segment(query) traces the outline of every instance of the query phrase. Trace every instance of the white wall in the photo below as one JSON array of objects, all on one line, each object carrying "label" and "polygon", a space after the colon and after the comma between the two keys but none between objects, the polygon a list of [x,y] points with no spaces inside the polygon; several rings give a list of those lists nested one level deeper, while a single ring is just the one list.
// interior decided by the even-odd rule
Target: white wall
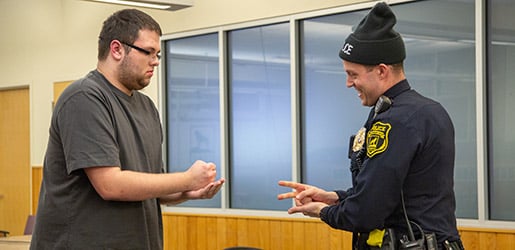
[{"label": "white wall", "polygon": [[[31,95],[31,165],[42,165],[47,143],[53,95],[53,83],[78,79],[96,67],[97,39],[103,20],[115,11],[126,7],[78,0],[0,0],[0,89],[29,86]],[[363,0],[194,0],[194,6],[174,12],[157,10],[143,9],[160,23],[164,34],[173,33],[287,15],[345,5],[358,2],[366,2]],[[159,96],[157,78],[154,78],[150,86],[144,90],[155,102]]]}]

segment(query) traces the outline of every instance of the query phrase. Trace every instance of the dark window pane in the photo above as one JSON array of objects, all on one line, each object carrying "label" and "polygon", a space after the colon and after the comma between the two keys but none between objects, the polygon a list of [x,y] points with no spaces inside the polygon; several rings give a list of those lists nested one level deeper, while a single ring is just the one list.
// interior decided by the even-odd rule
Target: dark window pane
[{"label": "dark window pane", "polygon": [[513,1],[503,0],[490,0],[489,24],[488,28],[490,32],[488,64],[489,72],[489,101],[490,149],[490,155],[489,159],[490,167],[489,181],[490,185],[490,219],[515,221],[515,201],[513,193],[515,189],[515,129],[513,129],[515,122],[515,86],[514,82],[515,76],[515,25],[514,6]]},{"label": "dark window pane", "polygon": [[281,179],[291,180],[292,163],[290,95],[290,64],[289,23],[279,24],[233,31],[229,32],[230,92],[230,190],[231,208],[275,210],[285,210],[291,206],[291,201],[278,201],[276,195],[283,190],[277,185],[277,181]]},{"label": "dark window pane", "polygon": [[474,0],[435,0],[433,1],[423,1],[395,6],[392,8],[397,14],[398,21],[397,30],[402,34],[406,44],[407,56],[405,63],[407,77],[412,87],[421,93],[440,102],[449,113],[454,124],[455,130],[456,151],[455,172],[455,190],[457,205],[457,218],[478,218],[477,193],[477,165],[476,114],[476,100],[475,19],[475,5]]},{"label": "dark window pane", "polygon": [[302,46],[301,69],[302,137],[302,162],[303,182],[320,187],[327,190],[346,189],[352,185],[349,167],[348,152],[349,139],[351,135],[356,133],[363,125],[369,112],[369,108],[363,107],[355,91],[346,88],[346,78],[341,59],[337,56],[344,39],[351,31],[352,26],[360,20],[366,12],[356,12],[310,19],[301,22],[301,42]]},{"label": "dark window pane", "polygon": [[[167,124],[168,164],[170,172],[183,171],[190,167],[195,160],[202,160],[215,163],[219,170],[220,164],[220,144],[219,71],[218,38],[217,33],[199,36],[170,40],[166,42],[166,90],[168,122]],[[220,192],[213,199],[203,200],[192,200],[179,205],[180,206],[207,207],[221,207]]]}]

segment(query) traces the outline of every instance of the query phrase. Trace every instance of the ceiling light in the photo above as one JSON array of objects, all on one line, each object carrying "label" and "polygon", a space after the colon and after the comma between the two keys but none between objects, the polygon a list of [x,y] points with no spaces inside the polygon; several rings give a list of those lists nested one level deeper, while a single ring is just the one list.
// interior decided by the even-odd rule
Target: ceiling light
[{"label": "ceiling light", "polygon": [[84,0],[87,1],[100,2],[107,3],[125,5],[140,7],[159,9],[166,10],[176,10],[193,6],[193,0]]}]

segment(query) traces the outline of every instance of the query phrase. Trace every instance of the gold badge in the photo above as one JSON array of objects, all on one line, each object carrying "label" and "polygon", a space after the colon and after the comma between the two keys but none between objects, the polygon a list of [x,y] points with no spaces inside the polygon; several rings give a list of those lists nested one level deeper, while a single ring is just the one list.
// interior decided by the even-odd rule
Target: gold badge
[{"label": "gold badge", "polygon": [[366,128],[363,127],[357,132],[354,139],[352,148],[353,152],[356,152],[362,149],[365,141]]},{"label": "gold badge", "polygon": [[388,123],[377,122],[372,125],[371,130],[367,134],[367,140],[366,138],[367,146],[367,156],[370,158],[385,151],[388,146],[388,135],[392,126]]}]

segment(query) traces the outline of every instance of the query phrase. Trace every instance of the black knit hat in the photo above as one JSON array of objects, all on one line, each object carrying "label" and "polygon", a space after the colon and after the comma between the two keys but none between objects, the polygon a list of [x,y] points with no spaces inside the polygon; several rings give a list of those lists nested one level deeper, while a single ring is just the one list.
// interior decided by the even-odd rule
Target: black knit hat
[{"label": "black knit hat", "polygon": [[356,29],[346,39],[343,47],[339,53],[340,58],[346,61],[368,65],[376,65],[381,63],[388,64],[400,63],[405,59],[406,55],[404,43],[400,34],[392,28],[396,23],[396,17],[388,5],[383,2],[378,2],[372,9],[363,19],[358,25]]}]

